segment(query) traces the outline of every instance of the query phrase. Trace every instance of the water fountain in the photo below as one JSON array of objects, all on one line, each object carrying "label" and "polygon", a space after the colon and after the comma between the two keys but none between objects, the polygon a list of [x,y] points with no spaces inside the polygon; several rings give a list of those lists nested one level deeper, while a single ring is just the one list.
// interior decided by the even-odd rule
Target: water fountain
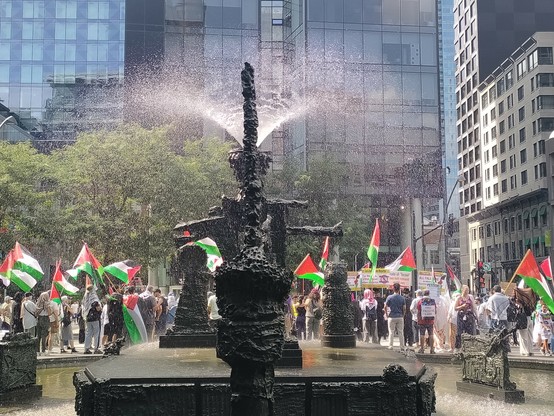
[{"label": "water fountain", "polygon": [[[244,245],[237,254],[221,266],[215,276],[222,320],[217,334],[217,359],[210,348],[159,348],[152,344],[133,347],[120,356],[105,358],[74,374],[76,392],[75,406],[78,415],[134,414],[229,415],[324,415],[345,416],[395,414],[428,416],[435,410],[434,386],[436,374],[414,359],[373,345],[348,349],[324,348],[315,345],[305,349],[302,368],[273,368],[284,346],[283,301],[290,288],[292,274],[281,267],[283,256],[267,256],[267,246],[274,241],[284,251],[283,240],[277,242],[274,234],[263,240],[262,213],[273,205],[264,203],[262,175],[268,167],[269,157],[257,150],[257,122],[252,68],[246,63],[242,74],[245,135],[244,148],[232,154],[230,160],[240,184],[240,206],[224,200],[222,210],[216,209],[208,222],[188,223],[188,227],[206,231],[207,224],[227,224],[232,219],[220,215],[228,202],[236,214],[244,235]],[[270,219],[281,225],[281,230],[275,234],[300,231],[308,233],[320,232],[320,227],[307,227],[302,230],[284,226],[286,202],[278,201],[272,208],[280,207],[282,213]],[[241,233],[230,232],[231,241]],[[230,229],[225,226],[219,232],[226,232]],[[334,227],[328,232],[339,232]],[[383,368],[383,363],[393,363]]]}]

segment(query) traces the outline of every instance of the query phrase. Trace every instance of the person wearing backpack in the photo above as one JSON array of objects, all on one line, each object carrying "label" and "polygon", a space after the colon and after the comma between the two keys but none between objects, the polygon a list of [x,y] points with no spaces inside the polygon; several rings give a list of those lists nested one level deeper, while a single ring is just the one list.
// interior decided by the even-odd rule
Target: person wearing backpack
[{"label": "person wearing backpack", "polygon": [[318,289],[313,288],[310,293],[306,299],[304,305],[306,308],[306,324],[307,340],[319,339],[319,334],[320,320],[322,316],[322,303]]},{"label": "person wearing backpack", "polygon": [[364,294],[364,299],[360,303],[360,308],[364,314],[362,319],[364,331],[364,342],[368,343],[370,338],[373,344],[378,344],[379,342],[377,335],[377,301],[374,297],[373,290],[369,289],[365,289]]},{"label": "person wearing backpack", "polygon": [[428,337],[430,348],[430,354],[435,354],[434,345],[434,339],[433,328],[437,312],[437,307],[434,299],[430,297],[430,291],[426,288],[423,292],[423,296],[417,305],[418,319],[418,325],[420,329],[420,348],[417,353],[424,353],[426,341],[425,338],[426,332]]}]

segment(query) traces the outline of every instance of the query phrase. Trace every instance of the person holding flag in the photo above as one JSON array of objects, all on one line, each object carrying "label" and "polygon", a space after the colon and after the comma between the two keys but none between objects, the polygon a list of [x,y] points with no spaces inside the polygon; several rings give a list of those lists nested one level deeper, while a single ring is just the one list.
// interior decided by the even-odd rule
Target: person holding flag
[{"label": "person holding flag", "polygon": [[86,321],[85,332],[85,349],[84,354],[92,354],[91,348],[93,338],[94,340],[94,353],[100,354],[101,352],[99,348],[100,342],[100,319],[102,308],[100,301],[92,283],[87,278],[86,291],[82,301],[82,315]]},{"label": "person holding flag", "polygon": [[369,278],[369,282],[373,282],[377,265],[379,247],[380,245],[380,228],[378,219],[377,218],[371,241],[368,250],[367,255],[371,265],[371,270]]}]

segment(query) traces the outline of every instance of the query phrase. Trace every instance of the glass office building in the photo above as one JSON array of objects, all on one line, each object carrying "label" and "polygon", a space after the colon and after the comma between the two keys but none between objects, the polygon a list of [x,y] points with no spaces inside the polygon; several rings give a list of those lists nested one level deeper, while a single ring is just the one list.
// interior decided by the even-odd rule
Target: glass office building
[{"label": "glass office building", "polygon": [[112,122],[120,118],[122,113],[122,85],[124,73],[125,0],[93,1],[71,0],[1,0],[0,5],[0,101],[17,120],[17,125],[5,124],[3,129],[18,128],[29,132],[35,140],[44,140],[47,147],[53,142],[73,140],[77,131]]}]

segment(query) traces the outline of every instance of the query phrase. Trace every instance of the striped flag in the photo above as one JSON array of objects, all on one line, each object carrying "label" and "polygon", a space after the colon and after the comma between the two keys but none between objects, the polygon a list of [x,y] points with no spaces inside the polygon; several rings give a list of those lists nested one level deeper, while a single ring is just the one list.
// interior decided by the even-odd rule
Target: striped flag
[{"label": "striped flag", "polygon": [[408,246],[393,263],[390,264],[384,267],[390,271],[388,272],[397,271],[406,271],[410,272],[416,269],[416,266],[413,254],[411,248]]},{"label": "striped flag", "polygon": [[98,285],[98,281],[102,282],[103,268],[99,261],[95,258],[91,251],[85,242],[73,266],[73,269],[77,269],[77,273],[83,272],[90,276],[95,284]]},{"label": "striped flag", "polygon": [[124,260],[124,261],[113,263],[105,267],[103,271],[112,275],[123,282],[123,283],[128,284],[141,269],[141,265],[138,265],[131,260]]},{"label": "striped flag", "polygon": [[200,247],[205,250],[208,258],[207,261],[207,266],[210,271],[213,272],[223,263],[223,259],[215,241],[208,237],[199,240],[194,242],[190,242],[184,245],[188,246],[195,245]]},{"label": "striped flag", "polygon": [[139,296],[135,294],[123,298],[123,311],[124,321],[132,344],[147,342],[148,339],[145,325],[139,310],[138,305]]},{"label": "striped flag", "polygon": [[299,277],[297,278],[312,280],[316,284],[323,286],[324,284],[324,274],[318,270],[311,257],[309,253],[306,256],[293,273]]},{"label": "striped flag", "polygon": [[53,277],[52,284],[52,289],[56,288],[61,294],[65,293],[71,295],[75,295],[79,290],[79,288],[73,285],[65,278],[61,269],[59,260],[56,265],[56,269]]},{"label": "striped flag", "polygon": [[325,269],[328,261],[329,251],[329,239],[328,235],[325,239],[321,259],[319,263],[319,267],[323,272]]},{"label": "striped flag", "polygon": [[371,241],[368,250],[367,255],[369,260],[371,264],[371,272],[369,278],[369,282],[373,282],[375,271],[377,266],[378,254],[380,243],[380,229],[378,220],[377,218]]},{"label": "striped flag", "polygon": [[12,282],[18,286],[22,291],[27,292],[31,290],[35,286],[37,282],[43,278],[44,272],[36,259],[32,257],[28,250],[17,242],[16,242],[14,247],[8,254],[8,255],[0,267],[0,274],[5,285],[8,283]]},{"label": "striped flag", "polygon": [[461,282],[457,277],[452,268],[446,263],[445,264],[446,268],[448,273],[448,275],[453,282],[455,283],[456,287],[457,290],[461,290]]},{"label": "striped flag", "polygon": [[519,276],[524,280],[525,284],[533,290],[544,302],[553,314],[554,312],[554,301],[546,280],[541,274],[535,258],[529,248],[514,274]]}]

